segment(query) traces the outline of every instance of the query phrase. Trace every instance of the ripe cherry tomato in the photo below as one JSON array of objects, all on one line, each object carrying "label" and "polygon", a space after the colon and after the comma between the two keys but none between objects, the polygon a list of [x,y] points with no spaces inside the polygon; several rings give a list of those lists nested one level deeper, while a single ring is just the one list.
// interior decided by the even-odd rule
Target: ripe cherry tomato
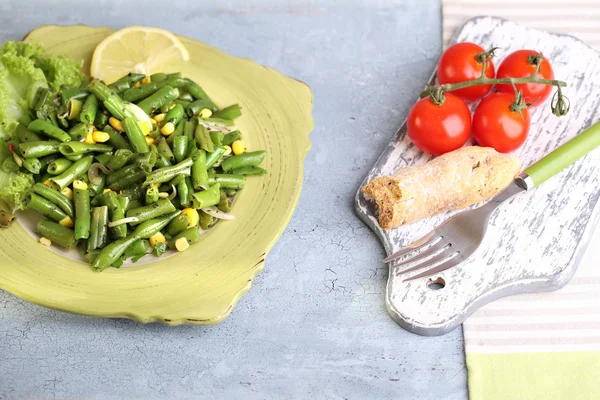
[{"label": "ripe cherry tomato", "polygon": [[471,127],[471,117],[469,109],[463,100],[452,94],[446,92],[444,104],[436,105],[429,96],[420,100],[410,110],[407,121],[407,128],[408,136],[419,149],[434,155],[440,155],[462,147],[469,138]]},{"label": "ripe cherry tomato", "polygon": [[[519,78],[531,76],[535,70],[536,65],[529,62],[530,55],[540,55],[540,53],[530,50],[520,50],[508,55],[501,64],[498,69],[497,78]],[[526,102],[530,103],[537,99],[532,106],[537,106],[541,104],[550,96],[553,87],[550,85],[527,83],[525,84],[515,84],[517,90],[522,90]],[[554,73],[552,68],[547,59],[542,59],[537,77],[543,79],[554,79]],[[513,93],[514,91],[511,85],[505,84],[497,86],[497,92]]]},{"label": "ripe cherry tomato", "polygon": [[493,93],[482,100],[477,107],[474,113],[472,126],[475,139],[479,145],[486,147],[492,147],[498,151],[504,153],[511,152],[519,148],[523,144],[527,137],[530,126],[530,117],[528,109],[521,110],[522,116],[517,112],[510,109],[511,104],[516,100],[514,94],[504,93]]},{"label": "ripe cherry tomato", "polygon": [[[437,72],[437,79],[440,84],[456,83],[475,79],[481,76],[483,64],[477,60],[476,55],[485,52],[483,48],[474,43],[464,42],[450,46],[442,55],[439,62]],[[492,90],[492,85],[477,85],[452,91],[451,93],[456,95],[467,101],[475,101],[487,95]],[[486,77],[490,78],[494,78],[495,68],[490,58],[486,68]]]}]

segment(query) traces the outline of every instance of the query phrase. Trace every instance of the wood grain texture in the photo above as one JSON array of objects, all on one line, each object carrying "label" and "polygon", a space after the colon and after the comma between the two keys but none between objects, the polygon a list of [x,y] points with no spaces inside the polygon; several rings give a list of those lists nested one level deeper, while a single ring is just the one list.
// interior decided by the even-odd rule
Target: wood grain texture
[{"label": "wood grain texture", "polygon": [[[487,234],[479,250],[464,263],[439,275],[445,282],[444,289],[434,290],[427,287],[427,278],[405,283],[390,270],[388,281],[386,299],[388,310],[394,319],[407,330],[423,335],[440,335],[451,331],[480,306],[500,297],[518,293],[555,290],[566,284],[572,276],[585,249],[599,216],[598,193],[600,166],[600,152],[594,151],[536,189],[516,196],[505,203],[492,216]],[[556,77],[569,83],[565,93],[571,101],[571,112],[564,118],[553,117],[548,103],[534,109],[531,114],[532,127],[525,145],[516,152],[525,168],[574,136],[600,118],[598,93],[600,88],[600,58],[597,52],[574,37],[554,34],[526,28],[513,22],[493,17],[478,17],[467,22],[458,32],[452,42],[472,41],[486,48],[502,47],[495,62],[498,66],[503,57],[518,49],[534,49],[542,52],[552,63]],[[379,236],[388,255],[423,236],[454,213],[447,213],[389,231],[383,231],[378,225],[373,204],[365,199],[359,190],[356,197],[356,213]],[[398,169],[427,162],[431,157],[414,147],[408,138],[404,123],[365,179],[364,184],[378,176],[391,174]]]}]

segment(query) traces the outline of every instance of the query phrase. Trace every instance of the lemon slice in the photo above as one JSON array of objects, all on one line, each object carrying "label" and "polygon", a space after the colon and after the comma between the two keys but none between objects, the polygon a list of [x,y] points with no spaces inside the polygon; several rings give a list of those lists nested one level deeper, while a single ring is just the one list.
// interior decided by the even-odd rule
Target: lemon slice
[{"label": "lemon slice", "polygon": [[133,26],[115,32],[98,44],[93,54],[90,70],[92,77],[111,83],[130,72],[140,73],[148,75],[160,71],[165,64],[189,60],[189,53],[177,37],[168,31],[156,28]]}]

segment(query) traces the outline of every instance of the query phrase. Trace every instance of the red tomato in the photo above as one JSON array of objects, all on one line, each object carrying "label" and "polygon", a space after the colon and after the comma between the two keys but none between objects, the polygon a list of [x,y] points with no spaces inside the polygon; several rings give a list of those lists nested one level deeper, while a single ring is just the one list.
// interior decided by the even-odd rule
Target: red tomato
[{"label": "red tomato", "polygon": [[[498,69],[497,78],[521,78],[531,76],[535,70],[536,66],[528,61],[530,54],[538,55],[541,54],[532,50],[519,50],[508,55],[504,60]],[[537,106],[543,103],[551,94],[553,86],[541,84],[525,83],[527,84],[515,84],[517,90],[522,90],[526,102],[530,103],[537,99],[532,106]],[[552,68],[547,59],[542,59],[537,77],[543,79],[554,79],[554,73]],[[514,93],[512,86],[507,84],[497,85],[497,92]]]},{"label": "red tomato", "polygon": [[[481,77],[482,68],[483,64],[476,59],[476,55],[486,51],[475,43],[463,42],[450,46],[442,55],[439,62],[437,72],[437,79],[440,84],[456,83],[475,79]],[[487,95],[492,90],[492,85],[479,85],[452,91],[451,93],[456,95],[467,101],[475,101]],[[486,73],[486,77],[490,78],[494,78],[495,69],[491,60],[489,60],[487,66]]]},{"label": "red tomato", "polygon": [[515,98],[514,94],[502,93],[493,93],[482,100],[477,107],[474,113],[472,126],[475,139],[479,145],[486,147],[492,147],[498,151],[504,153],[511,152],[519,148],[523,144],[527,137],[530,126],[530,115],[527,109],[522,110],[522,116],[517,112],[510,109],[511,104],[514,102]]},{"label": "red tomato", "polygon": [[407,121],[407,128],[408,136],[419,149],[434,155],[440,155],[462,147],[469,138],[471,127],[471,118],[470,111],[464,101],[450,93],[446,93],[444,103],[438,106],[428,97],[419,100],[410,110]]}]

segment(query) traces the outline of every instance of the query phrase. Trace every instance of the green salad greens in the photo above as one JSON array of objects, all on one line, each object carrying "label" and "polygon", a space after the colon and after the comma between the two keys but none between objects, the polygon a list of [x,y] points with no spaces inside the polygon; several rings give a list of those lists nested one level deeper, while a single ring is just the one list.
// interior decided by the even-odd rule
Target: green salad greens
[{"label": "green salad greens", "polygon": [[[65,56],[48,55],[40,45],[31,43],[8,41],[0,49],[0,166],[8,158],[13,157],[6,143],[14,136],[16,127],[19,122],[27,125],[32,119],[31,111],[40,88],[48,88],[55,91],[65,86],[70,87],[80,87],[86,83],[86,76],[80,72],[82,62],[74,62]],[[23,208],[26,195],[31,189],[34,183],[32,176],[23,172],[0,169],[0,210],[10,213]]]}]

